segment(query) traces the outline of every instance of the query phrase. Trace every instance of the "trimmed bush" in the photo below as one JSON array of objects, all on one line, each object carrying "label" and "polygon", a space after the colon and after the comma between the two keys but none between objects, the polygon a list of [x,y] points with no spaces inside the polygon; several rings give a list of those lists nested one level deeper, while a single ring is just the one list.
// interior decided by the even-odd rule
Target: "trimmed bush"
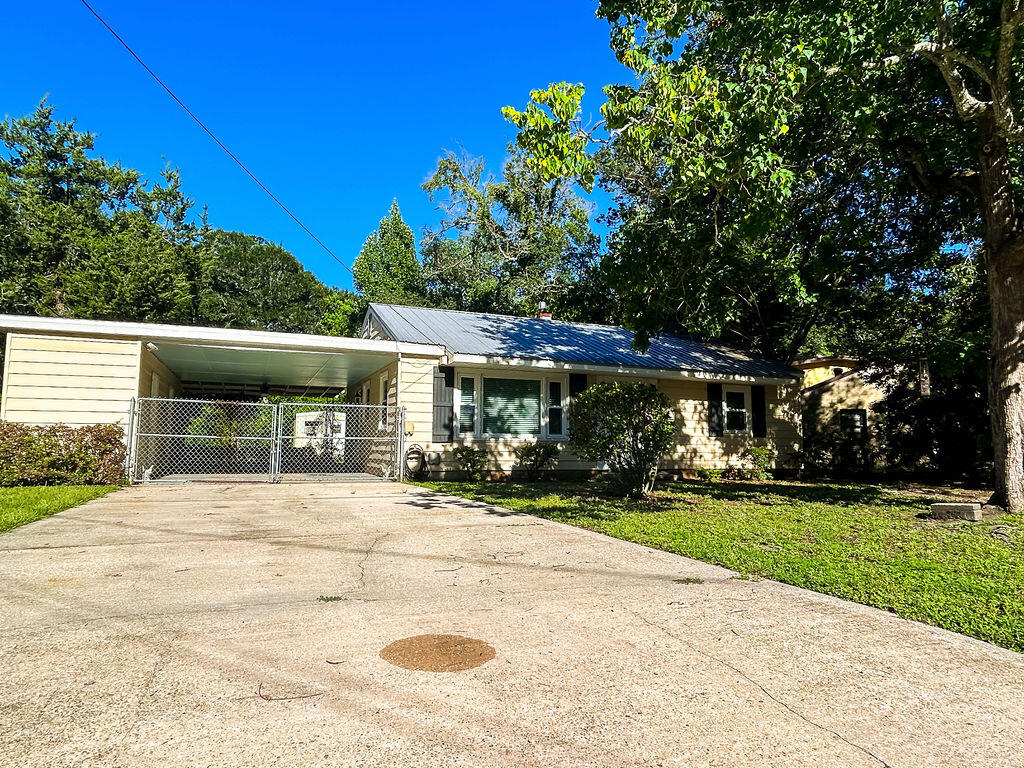
[{"label": "trimmed bush", "polygon": [[123,429],[115,425],[97,425],[74,428],[64,425],[40,427],[0,421],[0,486],[55,485],[108,485],[121,483],[124,479],[125,446]]},{"label": "trimmed bush", "polygon": [[752,446],[746,448],[740,456],[751,466],[747,469],[747,479],[756,480],[766,480],[771,479],[774,465],[777,458],[777,453],[771,446]]},{"label": "trimmed bush", "polygon": [[468,479],[472,481],[479,481],[483,479],[488,459],[486,450],[466,445],[456,447],[453,451],[453,454],[460,467],[465,473]]},{"label": "trimmed bush", "polygon": [[556,444],[547,442],[532,442],[519,445],[513,450],[516,457],[516,466],[524,471],[528,480],[533,481],[539,480],[545,470],[553,468],[560,450]]},{"label": "trimmed bush", "polygon": [[651,385],[639,383],[615,383],[595,384],[576,396],[569,407],[569,442],[580,457],[589,461],[607,462],[613,479],[626,495],[640,496],[652,491],[661,458],[673,443],[674,428],[667,397]]}]

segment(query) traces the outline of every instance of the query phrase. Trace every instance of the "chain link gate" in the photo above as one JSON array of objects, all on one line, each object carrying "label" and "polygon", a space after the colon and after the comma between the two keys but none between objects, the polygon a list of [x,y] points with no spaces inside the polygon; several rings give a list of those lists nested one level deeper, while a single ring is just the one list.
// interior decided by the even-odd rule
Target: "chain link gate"
[{"label": "chain link gate", "polygon": [[368,474],[387,479],[399,477],[403,412],[398,406],[320,403],[281,403],[278,407],[279,434],[275,471],[276,477],[294,479],[309,475],[332,474]]},{"label": "chain link gate", "polygon": [[322,475],[357,474],[393,479],[400,477],[402,443],[404,431],[404,409],[395,406],[322,403],[265,403],[153,398],[138,398],[133,405],[130,423],[129,477],[132,482],[181,481],[212,476],[242,480],[272,482],[282,479],[315,479]]}]

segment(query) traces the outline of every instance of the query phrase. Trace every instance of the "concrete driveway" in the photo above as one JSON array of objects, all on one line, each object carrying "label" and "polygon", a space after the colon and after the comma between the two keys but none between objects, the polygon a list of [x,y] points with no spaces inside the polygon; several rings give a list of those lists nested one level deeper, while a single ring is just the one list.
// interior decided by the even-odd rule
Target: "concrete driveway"
[{"label": "concrete driveway", "polygon": [[[1024,764],[1024,656],[897,617],[781,584],[736,580],[725,570],[545,521],[396,484],[318,485],[204,485],[130,488],[0,537],[0,765],[21,766],[525,766],[844,766],[1019,766]],[[461,634],[494,647],[494,659],[467,672],[413,672],[383,661],[379,652],[392,641],[427,633]]]}]

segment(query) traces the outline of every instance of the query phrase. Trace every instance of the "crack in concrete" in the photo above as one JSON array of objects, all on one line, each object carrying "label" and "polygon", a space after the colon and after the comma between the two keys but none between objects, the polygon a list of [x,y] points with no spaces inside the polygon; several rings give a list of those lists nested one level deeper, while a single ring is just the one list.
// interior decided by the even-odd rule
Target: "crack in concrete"
[{"label": "crack in concrete", "polygon": [[357,564],[359,571],[359,576],[357,584],[354,588],[347,590],[342,594],[346,597],[365,588],[366,572],[366,563],[376,548],[386,539],[390,536],[390,532],[385,532],[375,538],[368,548],[364,552],[362,559]]},{"label": "crack in concrete", "polygon": [[805,716],[786,702],[768,690],[765,686],[731,663],[704,650],[666,628],[635,611],[629,611],[635,616],[649,626],[658,630],[667,636],[684,645],[701,656],[715,663],[727,668],[742,679],[760,690],[770,699],[788,712],[809,725],[831,735],[845,744],[861,752],[877,762],[885,768],[894,768],[892,765],[867,748],[850,740],[840,733]]}]

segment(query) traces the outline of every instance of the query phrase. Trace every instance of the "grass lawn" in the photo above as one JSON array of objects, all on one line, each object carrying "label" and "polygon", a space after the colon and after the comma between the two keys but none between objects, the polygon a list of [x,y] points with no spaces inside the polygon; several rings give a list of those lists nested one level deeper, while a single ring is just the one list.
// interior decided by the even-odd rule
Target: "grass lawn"
[{"label": "grass lawn", "polygon": [[898,615],[949,629],[1024,652],[1024,514],[979,522],[922,520],[930,501],[951,500],[943,489],[901,490],[870,485],[785,483],[689,482],[665,484],[648,500],[630,502],[606,493],[600,483],[426,483],[427,487],[577,526],[730,568],[748,577],[764,577],[892,611]]},{"label": "grass lawn", "polygon": [[0,488],[0,534],[33,521],[44,518],[74,506],[104,495],[117,488],[117,486],[36,486],[24,487]]}]

